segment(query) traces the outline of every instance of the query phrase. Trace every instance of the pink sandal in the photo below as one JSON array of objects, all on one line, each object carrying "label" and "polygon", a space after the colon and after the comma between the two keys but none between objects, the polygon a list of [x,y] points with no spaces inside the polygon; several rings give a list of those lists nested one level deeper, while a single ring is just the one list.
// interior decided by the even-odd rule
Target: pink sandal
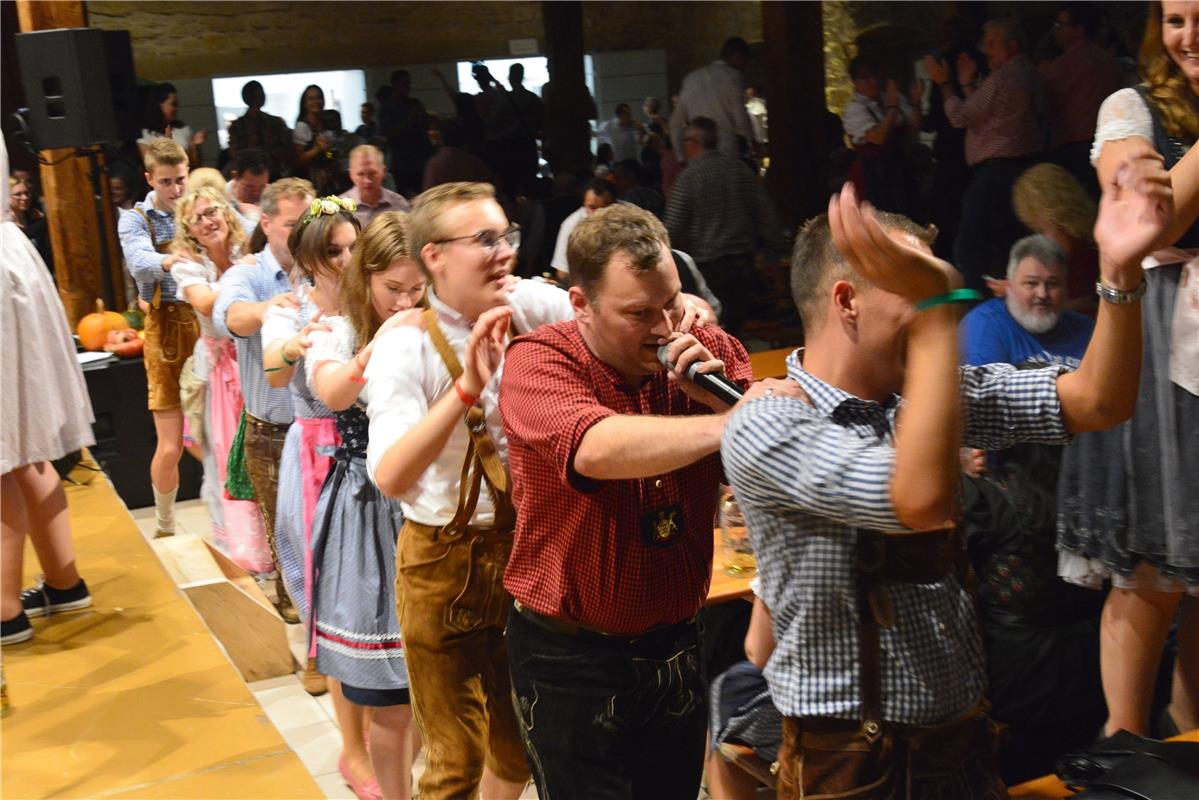
[{"label": "pink sandal", "polygon": [[381,790],[374,776],[362,782],[356,781],[353,775],[347,767],[343,756],[339,761],[339,771],[348,786],[360,800],[382,800]]}]

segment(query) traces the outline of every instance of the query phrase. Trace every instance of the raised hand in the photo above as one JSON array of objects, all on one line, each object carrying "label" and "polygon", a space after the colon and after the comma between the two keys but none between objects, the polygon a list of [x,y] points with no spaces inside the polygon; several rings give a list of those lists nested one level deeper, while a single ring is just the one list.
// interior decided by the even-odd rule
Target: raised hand
[{"label": "raised hand", "polygon": [[1140,283],[1140,261],[1162,243],[1161,239],[1168,229],[1174,217],[1173,194],[1169,175],[1164,168],[1161,156],[1146,149],[1129,154],[1127,159],[1116,169],[1110,182],[1104,186],[1093,236],[1100,252],[1100,266],[1103,279],[1117,288],[1125,289],[1134,288]]},{"label": "raised hand", "polygon": [[505,339],[513,310],[507,306],[499,306],[484,312],[475,323],[467,343],[464,355],[463,374],[459,379],[460,388],[468,394],[478,397],[499,368],[506,346]]},{"label": "raised hand", "polygon": [[964,87],[973,82],[977,76],[978,72],[978,65],[970,55],[965,52],[959,54],[956,63],[956,70],[959,84]]},{"label": "raised hand", "polygon": [[[285,343],[282,354],[289,360],[293,361],[303,355],[304,351],[312,346],[311,334],[317,331],[329,332],[331,330],[329,325],[321,321],[324,312],[318,311],[304,327],[294,336]],[[295,354],[293,358],[291,354]]]},{"label": "raised hand", "polygon": [[885,106],[898,106],[899,100],[899,91],[897,82],[893,79],[888,79],[884,91]]},{"label": "raised hand", "polygon": [[890,234],[882,229],[870,204],[859,205],[853,185],[847,182],[840,194],[832,196],[828,209],[830,229],[835,246],[854,270],[874,286],[915,302],[944,293],[962,285],[962,278],[953,266],[935,256],[926,248],[920,248],[904,241],[905,234]]},{"label": "raised hand", "polygon": [[941,84],[947,82],[950,76],[948,65],[943,59],[937,59],[931,56],[925,56],[923,62],[926,71],[935,84]]}]

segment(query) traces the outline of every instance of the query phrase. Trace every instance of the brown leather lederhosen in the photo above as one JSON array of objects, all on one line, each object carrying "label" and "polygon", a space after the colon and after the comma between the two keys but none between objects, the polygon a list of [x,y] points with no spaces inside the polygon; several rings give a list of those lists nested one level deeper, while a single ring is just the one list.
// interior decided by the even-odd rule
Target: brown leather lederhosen
[{"label": "brown leather lederhosen", "polygon": [[[180,408],[180,376],[185,362],[192,354],[201,331],[194,310],[189,304],[163,298],[161,282],[157,284],[144,321],[145,339],[143,358],[147,382],[147,404],[150,411],[165,411]],[[157,252],[166,254],[169,242],[157,242],[154,228],[144,210],[134,209],[145,221],[152,245]]]}]

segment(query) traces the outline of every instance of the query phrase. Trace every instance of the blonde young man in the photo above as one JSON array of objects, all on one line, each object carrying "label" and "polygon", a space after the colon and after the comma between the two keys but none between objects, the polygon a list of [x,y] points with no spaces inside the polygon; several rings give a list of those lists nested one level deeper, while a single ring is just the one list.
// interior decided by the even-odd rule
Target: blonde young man
[{"label": "blonde young man", "polygon": [[177,300],[176,286],[169,271],[177,257],[166,253],[175,233],[175,205],[185,191],[188,172],[188,154],[172,139],[161,138],[151,141],[145,152],[145,177],[151,188],[145,199],[120,215],[118,234],[127,266],[137,285],[139,295],[150,307],[146,316],[144,361],[146,370],[148,407],[153,415],[157,445],[149,468],[156,513],[156,538],[174,534],[174,507],[179,481],[179,463],[183,450],[183,420],[179,392],[179,377],[183,363],[192,352],[200,331],[192,306]]},{"label": "blonde young man", "polygon": [[[428,765],[420,784],[420,796],[429,799],[470,797],[480,792],[488,799],[518,798],[529,776],[513,710],[503,630],[509,601],[501,582],[512,543],[514,519],[507,493],[506,444],[498,410],[498,382],[509,325],[518,333],[572,317],[567,293],[544,283],[510,279],[520,232],[509,223],[489,184],[448,182],[417,196],[409,220],[411,245],[430,280],[428,295],[431,312],[424,328],[398,328],[377,339],[366,377],[371,386],[368,470],[382,492],[401,499],[406,521],[398,546],[397,578],[400,616],[411,682],[413,709],[424,736]],[[474,434],[464,424],[469,411]]]}]

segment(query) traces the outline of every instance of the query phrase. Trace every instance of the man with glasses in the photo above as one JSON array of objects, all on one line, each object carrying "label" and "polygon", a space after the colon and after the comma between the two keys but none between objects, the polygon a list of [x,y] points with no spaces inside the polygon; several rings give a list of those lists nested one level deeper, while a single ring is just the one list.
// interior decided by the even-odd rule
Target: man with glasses
[{"label": "man with glasses", "polygon": [[546,283],[511,279],[520,233],[508,221],[489,183],[446,183],[416,197],[409,219],[410,249],[429,279],[428,303],[422,326],[400,326],[378,338],[365,376],[370,386],[368,469],[383,493],[401,499],[405,520],[397,552],[398,607],[411,683],[412,705],[427,748],[427,768],[420,781],[420,796],[428,800],[477,796],[516,800],[523,790],[529,775],[513,711],[503,628],[510,601],[501,582],[512,544],[514,516],[508,494],[507,449],[498,409],[498,381],[508,332],[523,333],[573,316],[567,293]]}]

